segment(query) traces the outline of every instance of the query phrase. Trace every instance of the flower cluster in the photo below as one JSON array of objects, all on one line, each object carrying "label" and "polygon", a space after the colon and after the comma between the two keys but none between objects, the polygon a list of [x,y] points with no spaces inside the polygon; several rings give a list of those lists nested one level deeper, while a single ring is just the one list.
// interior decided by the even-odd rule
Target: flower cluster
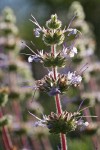
[{"label": "flower cluster", "polygon": [[39,120],[35,122],[34,126],[37,126],[35,127],[39,126],[46,127],[48,128],[50,133],[58,134],[61,133],[65,134],[69,132],[73,131],[77,128],[86,128],[89,124],[89,123],[84,121],[83,119],[82,121],[82,117],[80,112],[76,112],[72,113],[70,112],[64,111],[60,114],[57,114],[53,112],[51,112],[51,114],[47,116],[45,115],[43,115],[43,119],[41,119],[37,117],[31,113],[29,111],[29,113],[37,119]]},{"label": "flower cluster", "polygon": [[[38,23],[36,19],[32,16],[32,18],[35,20],[31,20],[37,27],[38,28],[34,29],[34,32],[36,37],[40,37],[40,33],[42,33],[43,37],[42,38],[45,44],[49,45],[53,44],[57,44],[60,45],[63,41],[65,37],[64,34],[65,30],[62,30],[61,27],[61,21],[57,19],[57,15],[52,15],[50,20],[46,22],[46,26],[47,28],[42,27],[44,28],[42,28]],[[53,33],[52,31],[53,29]]]},{"label": "flower cluster", "polygon": [[53,56],[52,53],[46,53],[48,52],[43,53],[43,50],[39,51],[37,51],[39,52],[32,55],[30,54],[29,58],[28,56],[28,61],[29,63],[34,62],[39,62],[44,63],[42,64],[46,67],[57,67],[55,66],[60,67],[64,67],[66,63],[66,61],[70,58],[74,57],[75,54],[77,54],[77,50],[76,47],[71,47],[73,48],[69,47],[70,48],[63,46],[63,50],[62,51],[57,53],[54,58],[54,54]]},{"label": "flower cluster", "polygon": [[63,58],[60,52],[58,54],[57,53],[55,57],[51,54],[53,53],[46,53],[46,57],[44,58],[44,62],[43,63],[45,67],[57,67],[55,66],[60,67],[61,67],[65,66],[66,60],[64,57]]},{"label": "flower cluster", "polygon": [[67,47],[63,46],[62,55],[62,56],[66,58],[71,57],[71,58],[74,57],[75,54],[77,54],[77,48],[72,46],[71,47]]},{"label": "flower cluster", "polygon": [[69,88],[70,86],[74,85],[75,87],[79,85],[82,79],[82,77],[75,72],[69,72],[66,74],[58,74],[56,80],[54,78],[52,72],[51,72],[42,79],[37,81],[37,88],[41,90],[42,91],[46,92],[47,93],[51,96],[53,96],[57,94],[62,94],[66,92]]},{"label": "flower cluster", "polygon": [[[46,45],[52,46],[53,45],[59,45],[63,43],[66,36],[72,38],[73,35],[74,37],[74,41],[71,46],[67,47],[63,46],[63,48],[62,50],[55,53],[55,55],[52,54],[52,51],[51,53],[43,52],[43,50],[39,52],[39,51],[36,53],[31,50],[33,53],[33,55],[30,54],[29,58],[28,56],[28,62],[41,62],[46,67],[56,67],[54,66],[60,67],[65,66],[66,60],[66,59],[74,57],[77,52],[77,48],[73,45],[75,45],[75,41],[79,35],[81,33],[78,30],[70,28],[70,24],[67,28],[61,29],[62,25],[61,21],[59,20],[58,19],[56,13],[55,15],[51,15],[51,19],[50,20],[46,22],[46,29],[45,27],[41,27],[35,18],[32,15],[33,20],[31,20],[36,26],[35,30],[34,28],[34,33],[36,37],[40,37],[41,33],[42,35],[42,39]],[[29,48],[28,45],[27,47]]]},{"label": "flower cluster", "polygon": [[65,38],[65,32],[67,36],[67,37],[71,37],[72,39],[72,36],[74,40],[74,38],[76,39],[80,34],[80,32],[76,29],[74,29],[70,28],[70,26],[71,22],[67,28],[65,27],[66,28],[62,29],[62,24],[60,20],[58,20],[58,18],[56,14],[55,15],[51,15],[51,19],[46,22],[46,29],[45,27],[41,27],[35,18],[31,15],[33,20],[30,19],[30,21],[32,21],[36,26],[36,28],[34,30],[34,34],[36,37],[40,37],[41,33],[42,35],[42,40],[43,40],[45,44],[50,46],[55,44],[59,45],[62,44]]},{"label": "flower cluster", "polygon": [[44,63],[42,64],[46,67],[53,67],[57,66],[60,67],[64,66],[66,61],[65,60],[65,59],[60,52],[54,57],[52,54],[53,53],[47,53],[46,51],[44,54],[42,49],[40,52],[39,50],[36,54],[35,51],[33,55],[30,54],[29,58],[28,56],[28,61],[29,63],[34,62],[39,62]]},{"label": "flower cluster", "polygon": [[[60,133],[65,134],[71,131],[74,131],[77,127],[82,128],[88,126],[88,122],[84,122],[84,120],[82,120],[82,116],[80,112],[78,112],[70,113],[66,111],[62,111],[60,102],[60,98],[57,99],[57,95],[59,97],[58,95],[66,93],[68,89],[72,86],[76,87],[79,86],[82,80],[81,73],[80,75],[77,71],[72,72],[68,70],[67,74],[61,74],[57,72],[57,68],[59,67],[63,67],[66,65],[66,61],[70,61],[68,60],[72,58],[78,53],[78,51],[75,45],[76,41],[80,34],[80,32],[76,29],[70,28],[71,22],[72,22],[74,18],[71,21],[67,28],[62,28],[62,23],[58,18],[56,14],[55,15],[51,15],[51,19],[46,22],[46,27],[41,27],[35,18],[32,15],[33,20],[31,20],[36,26],[35,30],[34,28],[34,34],[38,39],[41,35],[43,41],[46,45],[51,47],[51,49],[50,53],[44,52],[43,50],[41,51],[34,52],[31,48],[26,45],[31,51],[34,54],[29,54],[28,61],[29,62],[38,62],[42,63],[45,67],[51,67],[52,71],[50,72],[41,79],[36,81],[35,89],[39,89],[41,91],[45,92],[50,96],[55,96],[55,98],[57,109],[57,114],[52,112],[49,116],[43,115],[43,119],[41,119],[37,117],[33,114],[29,112],[31,115],[35,117],[38,121],[35,122],[34,126],[41,126],[46,127],[48,128],[50,133],[54,133],[56,134]],[[56,49],[58,45],[60,45],[63,43],[65,38],[69,43],[68,42],[66,47],[65,44],[67,43],[63,44],[63,47],[58,50]]]}]

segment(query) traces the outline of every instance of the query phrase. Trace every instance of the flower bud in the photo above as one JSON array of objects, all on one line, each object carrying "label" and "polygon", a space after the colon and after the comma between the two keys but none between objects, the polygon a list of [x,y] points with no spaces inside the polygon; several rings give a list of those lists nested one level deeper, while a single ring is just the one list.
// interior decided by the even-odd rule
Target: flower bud
[{"label": "flower bud", "polygon": [[66,92],[70,86],[74,85],[75,87],[79,85],[82,79],[83,78],[79,75],[76,75],[76,74],[72,72],[71,74],[69,71],[67,75],[63,74],[58,74],[57,77],[56,81],[52,75],[47,75],[42,79],[37,81],[37,84],[36,82],[38,89],[39,87],[39,90],[46,92],[51,96],[53,96],[59,93],[59,94],[63,94],[66,93]]},{"label": "flower bud", "polygon": [[50,31],[46,31],[48,32],[44,33],[43,38],[44,43],[47,45],[52,45],[56,44],[59,45],[63,43],[65,37],[62,30],[57,30],[53,33],[50,29]]},{"label": "flower bud", "polygon": [[75,116],[73,116],[74,114],[66,112],[68,111],[63,111],[65,112],[62,112],[62,114],[58,115],[52,112],[51,113],[48,117],[47,124],[48,129],[49,127],[49,132],[52,133],[57,134],[61,133],[65,134],[71,131],[73,131],[77,128],[76,119],[75,121]]},{"label": "flower bud", "polygon": [[60,28],[62,24],[60,20],[57,19],[57,15],[55,14],[56,15],[51,15],[51,19],[46,22],[46,26],[50,29],[59,29]]},{"label": "flower bud", "polygon": [[35,30],[34,28],[34,33],[36,37],[40,37],[40,33],[41,29],[40,28],[36,28]]},{"label": "flower bud", "polygon": [[50,54],[47,54],[44,59],[43,62],[44,66],[47,67],[55,67],[56,66],[61,67],[65,66],[65,58],[64,58],[59,54],[61,53],[57,54],[57,56],[55,57]]}]

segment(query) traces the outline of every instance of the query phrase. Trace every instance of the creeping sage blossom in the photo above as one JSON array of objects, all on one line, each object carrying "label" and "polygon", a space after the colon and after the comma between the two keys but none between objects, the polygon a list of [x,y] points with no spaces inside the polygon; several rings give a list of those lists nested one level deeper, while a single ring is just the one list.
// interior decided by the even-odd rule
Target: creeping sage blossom
[{"label": "creeping sage blossom", "polygon": [[78,48],[74,47],[70,50],[69,55],[70,57],[74,57],[75,54],[77,54],[77,49]]},{"label": "creeping sage blossom", "polygon": [[84,120],[81,119],[77,121],[76,122],[81,132],[82,131],[83,131],[89,126],[89,122],[86,121],[85,123]]},{"label": "creeping sage blossom", "polygon": [[29,63],[32,62],[38,62],[42,61],[43,57],[43,50],[39,51],[38,50],[38,54],[32,55],[28,57],[28,61]]},{"label": "creeping sage blossom", "polygon": [[28,61],[29,63],[34,61],[35,62],[39,62],[41,60],[39,56],[37,55],[32,55],[28,57]]},{"label": "creeping sage blossom", "polygon": [[41,28],[40,30],[40,28],[36,28],[35,30],[34,28],[34,33],[36,37],[40,37]]},{"label": "creeping sage blossom", "polygon": [[77,48],[75,47],[70,46],[72,47],[65,47],[63,44],[63,49],[61,53],[64,58],[66,58],[70,57],[71,58],[75,56],[76,53],[77,55]]},{"label": "creeping sage blossom", "polygon": [[74,85],[75,87],[79,85],[81,83],[82,77],[75,72],[69,72],[66,74],[61,74],[57,73],[56,79],[55,79],[53,74],[51,70],[48,75],[44,75],[46,76],[40,80],[39,79],[36,83],[39,90],[44,92],[48,93],[49,96],[55,96],[57,94],[62,94],[66,93],[66,92],[69,88],[70,86]]},{"label": "creeping sage blossom", "polygon": [[76,74],[76,72],[72,72],[71,74],[70,70],[67,75],[68,83],[69,85],[72,84],[76,86],[80,84],[82,80],[82,77],[81,76]]},{"label": "creeping sage blossom", "polygon": [[35,127],[41,126],[42,127],[46,127],[47,116],[45,115],[43,115],[43,119],[41,119],[36,116],[30,112],[29,112],[32,116],[38,120],[38,122],[37,120],[34,124]]},{"label": "creeping sage blossom", "polygon": [[54,134],[63,133],[65,134],[71,131],[73,131],[77,128],[79,128],[81,131],[81,129],[85,129],[89,124],[88,122],[83,122],[85,121],[81,119],[82,117],[80,112],[76,112],[72,113],[70,112],[64,111],[60,114],[56,114],[53,112],[51,112],[51,114],[47,116],[45,115],[43,115],[43,119],[38,118],[38,117],[33,114],[29,112],[32,116],[36,118],[38,121],[37,120],[34,124],[35,127],[41,126],[42,127],[46,127],[48,128],[50,133],[56,133]]},{"label": "creeping sage blossom", "polygon": [[49,96],[53,96],[57,94],[60,94],[61,92],[59,88],[57,87],[52,87],[48,93]]},{"label": "creeping sage blossom", "polygon": [[86,121],[85,123],[84,120],[79,120],[75,122],[79,125],[77,126],[80,126],[86,127],[90,124]]},{"label": "creeping sage blossom", "polygon": [[69,36],[72,35],[76,35],[78,31],[77,29],[71,29],[71,28],[66,31],[70,31],[71,32],[67,35]]}]

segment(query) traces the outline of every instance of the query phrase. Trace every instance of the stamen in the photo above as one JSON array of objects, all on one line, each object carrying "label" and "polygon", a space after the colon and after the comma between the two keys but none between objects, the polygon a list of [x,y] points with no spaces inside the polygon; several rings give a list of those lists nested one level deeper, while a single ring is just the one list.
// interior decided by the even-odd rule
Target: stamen
[{"label": "stamen", "polygon": [[87,66],[81,73],[81,76],[88,68]]},{"label": "stamen", "polygon": [[28,56],[32,54],[23,53],[19,53],[21,54],[28,55]]},{"label": "stamen", "polygon": [[33,42],[32,40],[31,43],[34,47],[36,47],[34,43]]},{"label": "stamen", "polygon": [[36,22],[38,23],[35,17],[31,14],[31,16],[35,21]]},{"label": "stamen", "polygon": [[[88,63],[86,63],[85,65],[82,66],[78,72],[78,73],[83,74],[84,71],[88,68],[88,66],[87,67]],[[82,69],[84,69],[83,72]],[[86,67],[86,68],[85,68]],[[85,68],[85,69],[84,68]]]},{"label": "stamen", "polygon": [[37,23],[30,19],[29,18],[30,21],[41,29],[41,28]]},{"label": "stamen", "polygon": [[[31,16],[34,19],[34,21],[31,20],[31,19],[28,20],[32,21],[35,24],[42,30],[41,26],[39,24],[33,15],[31,13]],[[35,21],[35,22],[34,22]]]},{"label": "stamen", "polygon": [[77,15],[77,14],[73,16],[66,30],[67,31],[71,25],[73,21]]},{"label": "stamen", "polygon": [[99,116],[79,116],[75,118],[81,118],[79,117],[83,118],[90,117],[94,118]]},{"label": "stamen", "polygon": [[82,100],[82,102],[81,102],[77,111],[78,113],[82,105],[85,100],[86,99]]},{"label": "stamen", "polygon": [[80,112],[93,106],[89,106],[87,107],[86,107],[80,110],[79,112]]},{"label": "stamen", "polygon": [[28,110],[29,114],[30,114],[37,119],[37,120],[42,121],[42,120],[30,112]]},{"label": "stamen", "polygon": [[37,55],[28,45],[22,42],[30,51],[36,55]]}]

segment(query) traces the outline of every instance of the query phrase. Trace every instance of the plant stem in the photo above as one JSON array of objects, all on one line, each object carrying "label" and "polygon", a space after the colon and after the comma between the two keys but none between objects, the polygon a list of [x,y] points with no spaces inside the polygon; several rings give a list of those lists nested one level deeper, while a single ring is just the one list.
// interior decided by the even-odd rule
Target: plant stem
[{"label": "plant stem", "polygon": [[[62,109],[60,99],[60,95],[58,94],[56,94],[55,99],[56,107],[58,115],[59,114],[63,113],[62,112]],[[61,133],[60,132],[61,145],[61,149],[63,150],[67,150],[67,146],[66,135]],[[56,53],[56,45],[52,45],[54,46],[51,46],[51,52],[53,57],[55,57]],[[55,67],[51,70],[53,71],[54,78],[56,81],[57,77],[57,67]]]},{"label": "plant stem", "polygon": [[61,149],[63,150],[67,150],[67,146],[66,135],[61,133],[60,135],[61,141]]},{"label": "plant stem", "polygon": [[60,101],[60,97],[58,93],[55,97],[56,107],[58,115],[59,114],[63,113],[62,112],[61,104]]}]

